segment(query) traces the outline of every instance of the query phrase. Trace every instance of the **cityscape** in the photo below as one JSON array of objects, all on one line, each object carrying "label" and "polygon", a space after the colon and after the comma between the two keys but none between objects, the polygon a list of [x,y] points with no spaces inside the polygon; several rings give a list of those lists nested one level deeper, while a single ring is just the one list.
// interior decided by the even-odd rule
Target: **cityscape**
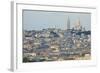
[{"label": "cityscape", "polygon": [[23,33],[23,61],[24,63],[31,62],[40,62],[57,61],[78,60],[90,60],[91,58],[91,31],[90,29],[88,30],[82,25],[80,19],[77,19],[75,24],[74,24],[72,28],[71,25],[70,16],[67,16],[67,20],[66,29],[64,29],[56,28],[56,26],[52,28],[45,28],[38,30],[25,30],[24,28]]}]

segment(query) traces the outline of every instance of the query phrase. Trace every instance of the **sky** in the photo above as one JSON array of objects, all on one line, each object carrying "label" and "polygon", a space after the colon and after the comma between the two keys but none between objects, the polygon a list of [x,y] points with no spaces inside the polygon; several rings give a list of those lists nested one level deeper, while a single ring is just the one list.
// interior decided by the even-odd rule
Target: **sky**
[{"label": "sky", "polygon": [[58,11],[60,12],[50,11],[42,11],[28,10],[23,10],[22,21],[23,19],[22,23],[23,21],[22,25],[23,23],[23,29],[26,30],[40,30],[50,28],[54,28],[66,30],[67,28],[67,24],[68,16],[70,21],[70,26],[71,28],[74,27],[77,20],[80,20],[80,24],[81,24],[83,28],[84,26],[86,30],[91,30],[91,14],[89,13],[81,13],[77,12],[79,13],[71,12],[62,12]]}]

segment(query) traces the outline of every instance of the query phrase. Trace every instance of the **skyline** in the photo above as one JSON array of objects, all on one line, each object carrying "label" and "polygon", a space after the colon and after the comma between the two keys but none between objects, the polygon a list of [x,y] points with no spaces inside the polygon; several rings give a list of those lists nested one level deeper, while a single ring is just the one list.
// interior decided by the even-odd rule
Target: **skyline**
[{"label": "skyline", "polygon": [[70,26],[71,28],[75,27],[76,22],[79,20],[80,20],[80,24],[81,24],[83,28],[84,26],[86,30],[91,30],[91,14],[89,13],[76,13],[72,12],[74,13],[70,12],[61,12],[57,11],[59,12],[49,11],[37,11],[27,10],[23,10],[23,17],[22,15],[23,19],[23,29],[26,30],[40,30],[50,28],[54,28],[66,30],[67,28],[67,23],[69,23],[69,22],[67,22],[69,18],[70,21]]}]

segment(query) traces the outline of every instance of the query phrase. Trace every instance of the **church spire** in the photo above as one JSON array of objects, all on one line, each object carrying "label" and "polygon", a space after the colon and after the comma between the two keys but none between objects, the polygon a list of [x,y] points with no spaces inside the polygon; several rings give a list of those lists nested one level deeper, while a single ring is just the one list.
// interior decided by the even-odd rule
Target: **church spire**
[{"label": "church spire", "polygon": [[68,16],[67,23],[67,29],[70,29],[70,20]]}]

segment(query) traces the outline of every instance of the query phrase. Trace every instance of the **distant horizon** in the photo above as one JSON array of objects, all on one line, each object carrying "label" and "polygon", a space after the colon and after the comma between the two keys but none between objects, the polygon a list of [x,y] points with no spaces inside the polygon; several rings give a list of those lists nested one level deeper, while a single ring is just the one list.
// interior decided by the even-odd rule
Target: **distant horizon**
[{"label": "distant horizon", "polygon": [[[36,30],[32,29],[34,30],[31,29],[31,30],[24,29],[24,31],[41,31],[45,29]],[[46,30],[49,29],[57,29],[55,28],[45,28]],[[62,29],[58,28],[57,31],[58,29],[63,30],[68,30],[66,29]],[[88,31],[92,31],[90,30],[85,30]],[[73,29],[73,28],[72,27],[72,29]]]},{"label": "distant horizon", "polygon": [[89,13],[79,13],[65,12],[60,12],[59,11],[57,12],[52,11],[54,12],[51,11],[34,11],[30,10],[32,11],[28,10],[23,10],[23,17],[22,15],[23,19],[23,29],[26,30],[41,30],[50,28],[54,28],[64,30],[68,29],[67,28],[67,26],[68,16],[70,21],[70,27],[71,25],[70,29],[71,28],[75,27],[76,21],[79,20],[80,20],[80,24],[83,25],[81,26],[87,30],[91,30],[91,14]]}]

